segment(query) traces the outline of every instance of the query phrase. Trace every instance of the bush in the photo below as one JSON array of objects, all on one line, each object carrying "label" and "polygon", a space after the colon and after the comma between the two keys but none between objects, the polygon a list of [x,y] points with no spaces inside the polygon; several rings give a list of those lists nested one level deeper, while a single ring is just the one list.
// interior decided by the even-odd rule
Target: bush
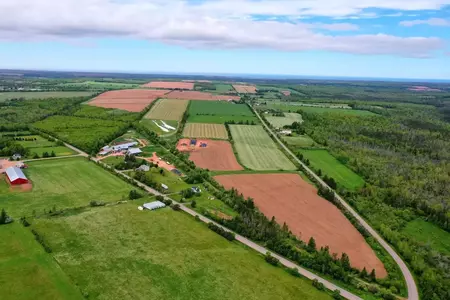
[{"label": "bush", "polygon": [[159,195],[158,195],[154,198],[158,201],[159,201],[163,202],[165,198],[163,196]]},{"label": "bush", "polygon": [[265,256],[265,261],[272,265],[277,266],[279,265],[279,260],[271,255],[268,251]]},{"label": "bush", "polygon": [[340,292],[339,290],[334,290],[332,294],[333,299],[338,299],[336,300],[342,299],[342,295],[341,297]]},{"label": "bush", "polygon": [[235,235],[231,232],[225,230],[221,227],[216,225],[213,223],[208,223],[208,228],[226,238],[227,240],[232,241],[235,239]]},{"label": "bush", "polygon": [[171,206],[172,204],[172,200],[168,199],[164,199],[160,202],[162,202],[167,206]]},{"label": "bush", "polygon": [[316,279],[315,279],[312,281],[312,285],[319,290],[323,291],[324,289],[325,291],[325,285],[324,287],[323,283],[320,282]]},{"label": "bush", "polygon": [[3,209],[2,208],[0,215],[0,225],[5,224],[7,224],[13,222],[13,219],[7,215],[6,211]]},{"label": "bush", "polygon": [[194,208],[196,208],[196,202],[194,199],[191,203],[191,207]]},{"label": "bush", "polygon": [[129,199],[132,200],[138,199],[143,197],[139,192],[135,190],[131,190],[129,194]]},{"label": "bush", "polygon": [[42,246],[47,253],[52,253],[52,249],[46,244],[43,238],[38,233],[38,232],[33,229],[31,229],[31,231],[35,237],[36,241],[38,241]]},{"label": "bush", "polygon": [[105,202],[99,201],[90,201],[89,205],[92,207],[94,207],[105,206],[106,204]]},{"label": "bush", "polygon": [[199,216],[197,214],[195,217],[196,222],[197,221],[201,221]]},{"label": "bush", "polygon": [[290,274],[296,277],[301,277],[301,274],[300,274],[298,269],[296,268],[290,268],[289,271]]},{"label": "bush", "polygon": [[25,217],[22,217],[20,220],[20,221],[24,227],[29,227],[31,225],[27,220]]},{"label": "bush", "polygon": [[175,204],[170,207],[175,211],[180,211],[181,209],[179,204]]}]

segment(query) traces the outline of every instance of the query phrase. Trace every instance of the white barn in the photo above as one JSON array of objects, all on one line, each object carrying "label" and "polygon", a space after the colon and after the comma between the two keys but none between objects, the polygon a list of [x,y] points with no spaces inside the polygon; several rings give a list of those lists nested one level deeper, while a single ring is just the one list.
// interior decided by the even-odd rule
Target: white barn
[{"label": "white barn", "polygon": [[164,208],[166,205],[163,203],[159,201],[154,201],[154,202],[142,204],[144,205],[142,206],[146,209],[151,210],[155,210],[160,208]]}]

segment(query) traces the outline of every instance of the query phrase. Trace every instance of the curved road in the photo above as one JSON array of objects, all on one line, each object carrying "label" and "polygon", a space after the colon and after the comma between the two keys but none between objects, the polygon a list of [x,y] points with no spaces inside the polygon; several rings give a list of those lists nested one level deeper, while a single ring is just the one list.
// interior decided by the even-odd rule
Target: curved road
[{"label": "curved road", "polygon": [[[412,274],[405,263],[390,245],[367,223],[342,197],[335,193],[336,198],[360,223],[381,245],[392,257],[399,267],[405,279],[407,287],[409,300],[419,300],[419,296],[417,287]],[[256,115],[260,120],[265,127],[285,151],[297,162],[304,167],[305,170],[312,176],[323,186],[331,189],[327,184],[306,165],[291,152],[271,129],[261,117],[257,111],[252,107],[252,109]]]}]

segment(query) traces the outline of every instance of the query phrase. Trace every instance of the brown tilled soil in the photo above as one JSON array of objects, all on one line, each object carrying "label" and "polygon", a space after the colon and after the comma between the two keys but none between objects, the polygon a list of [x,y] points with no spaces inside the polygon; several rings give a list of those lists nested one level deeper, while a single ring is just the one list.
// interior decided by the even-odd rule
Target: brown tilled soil
[{"label": "brown tilled soil", "polygon": [[194,83],[190,82],[171,82],[153,81],[142,86],[144,87],[153,88],[172,89],[178,89],[193,90],[194,88]]},{"label": "brown tilled soil", "polygon": [[349,255],[352,266],[361,269],[365,267],[369,272],[374,268],[378,277],[385,277],[387,273],[383,265],[374,252],[365,241],[363,237],[341,212],[338,208],[326,200],[318,196],[315,188],[296,174],[245,174],[243,175],[224,175],[218,176],[214,178],[228,189],[235,188],[245,196],[253,198],[258,208],[269,218],[275,217],[279,224],[286,223],[294,235],[306,242],[313,236],[318,247],[329,245],[330,253],[336,253],[340,255],[344,252]]},{"label": "brown tilled soil", "polygon": [[239,93],[249,93],[253,94],[256,93],[256,88],[255,86],[241,85],[233,85],[234,89]]},{"label": "brown tilled soil", "polygon": [[239,101],[241,97],[237,96],[219,95],[214,95],[210,93],[201,92],[195,91],[174,91],[170,93],[165,95],[164,98],[172,99],[191,100],[195,100],[216,101],[223,101],[234,100]]},{"label": "brown tilled soil", "polygon": [[120,109],[132,112],[139,112],[146,108],[147,106],[158,98],[169,92],[168,90],[156,90],[134,89],[129,90],[124,90],[112,91],[106,92],[98,96],[89,102],[88,104],[94,106],[106,108],[111,108]]},{"label": "brown tilled soil", "polygon": [[[236,171],[243,170],[243,167],[238,162],[234,154],[231,144],[227,141],[219,141],[203,139],[197,139],[197,143],[194,147],[190,145],[190,139],[181,139],[178,143],[177,148],[179,151],[186,152],[190,152],[190,156],[189,159],[193,161],[197,167],[214,171]],[[207,144],[207,147],[200,147],[201,143]]]},{"label": "brown tilled soil", "polygon": [[291,92],[289,91],[281,91],[281,93],[285,96],[290,96],[291,94]]}]

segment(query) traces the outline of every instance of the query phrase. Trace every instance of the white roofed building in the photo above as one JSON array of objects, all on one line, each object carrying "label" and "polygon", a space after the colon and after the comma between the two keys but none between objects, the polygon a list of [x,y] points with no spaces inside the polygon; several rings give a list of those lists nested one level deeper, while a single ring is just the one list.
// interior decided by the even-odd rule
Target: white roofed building
[{"label": "white roofed building", "polygon": [[155,210],[160,208],[164,208],[166,205],[163,203],[159,201],[154,201],[154,202],[142,204],[144,205],[142,206],[146,209],[151,210]]}]

